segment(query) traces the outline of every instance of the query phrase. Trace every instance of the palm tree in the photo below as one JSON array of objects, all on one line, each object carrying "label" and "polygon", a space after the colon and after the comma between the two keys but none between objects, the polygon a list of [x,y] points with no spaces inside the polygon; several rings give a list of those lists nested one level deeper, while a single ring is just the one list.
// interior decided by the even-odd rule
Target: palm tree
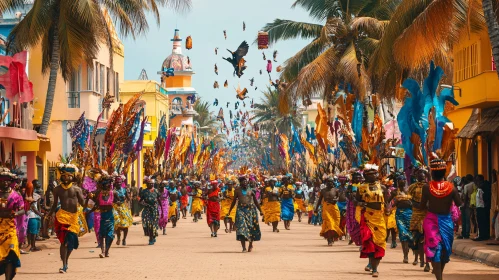
[{"label": "palm tree", "polygon": [[[118,1],[96,0],[74,0],[70,1],[58,0],[34,0],[32,8],[20,23],[14,27],[9,37],[8,50],[13,53],[34,47],[41,43],[43,56],[42,61],[42,72],[50,71],[45,108],[39,133],[46,134],[50,123],[58,72],[60,71],[66,82],[82,61],[92,62],[99,50],[102,40],[106,43],[112,55],[114,48],[110,30],[103,13],[105,9],[117,25],[123,36],[136,36],[145,32],[148,27],[146,12],[151,11],[155,14],[159,25],[159,18],[158,5],[166,5],[180,10],[191,5],[191,0],[128,0]],[[13,11],[25,4],[26,0],[12,0],[7,2],[2,1],[0,5],[0,13],[9,10]],[[112,56],[110,55],[111,70],[113,65]]]},{"label": "palm tree", "polygon": [[498,76],[499,78],[499,17],[499,0],[482,0],[482,4],[483,8],[484,16],[487,24],[489,37],[492,47],[492,52]]},{"label": "palm tree", "polygon": [[206,134],[216,145],[220,145],[226,142],[227,138],[226,134],[218,133],[218,124],[217,118],[214,113],[209,110],[211,106],[209,102],[198,99],[192,108],[199,114],[194,117],[194,121],[198,123],[199,127],[202,128],[202,132]]},{"label": "palm tree", "polygon": [[301,126],[301,115],[299,110],[295,107],[291,108],[290,112],[284,115],[279,108],[279,91],[268,88],[264,93],[263,91],[264,96],[261,98],[259,103],[254,103],[254,109],[252,112],[253,116],[252,119],[255,124],[259,125],[260,130],[270,133],[272,133],[277,129],[280,133],[284,133],[289,137],[291,134],[291,124],[298,130]]},{"label": "palm tree", "polygon": [[309,95],[318,93],[327,96],[341,84],[349,84],[353,92],[363,97],[370,88],[367,70],[369,63],[369,57],[376,47],[384,29],[399,0],[373,0],[369,1],[361,0],[297,0],[292,7],[300,6],[308,11],[313,19],[321,22],[321,24],[316,24],[277,19],[273,22],[266,25],[263,29],[269,33],[270,43],[293,38],[313,39],[309,44],[285,62],[281,78],[290,82],[285,94],[291,93],[304,99],[305,104],[309,103]]},{"label": "palm tree", "polygon": [[392,96],[399,86],[402,80],[410,74],[414,76],[428,68],[429,62],[433,60],[448,72],[452,72],[452,45],[458,41],[460,35],[464,32],[471,32],[484,28],[484,17],[479,1],[459,0],[441,0],[407,1],[403,0],[398,5],[385,29],[382,37],[370,60],[370,73],[378,80],[389,86],[381,86],[380,90],[383,94]]}]

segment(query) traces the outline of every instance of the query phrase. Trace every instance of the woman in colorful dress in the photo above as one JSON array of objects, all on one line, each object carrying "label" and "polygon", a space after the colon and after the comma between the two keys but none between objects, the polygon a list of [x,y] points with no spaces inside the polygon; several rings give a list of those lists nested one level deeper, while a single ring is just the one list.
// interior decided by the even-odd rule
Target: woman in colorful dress
[{"label": "woman in colorful dress", "polygon": [[191,214],[194,216],[193,221],[196,222],[201,218],[201,214],[203,210],[204,206],[202,196],[203,192],[201,188],[201,182],[197,181],[196,180],[193,184],[193,188],[194,187],[190,196],[192,196],[191,210]]},{"label": "woman in colorful dress", "polygon": [[410,229],[412,232],[413,238],[413,242],[409,245],[413,250],[415,257],[413,265],[418,265],[418,256],[420,261],[420,266],[423,267],[425,272],[430,272],[430,267],[428,261],[425,262],[425,258],[424,249],[423,221],[428,211],[421,209],[420,203],[421,202],[423,186],[427,184],[427,179],[428,175],[427,170],[423,167],[417,167],[414,172],[416,182],[410,185],[408,192],[412,199],[412,211],[413,211],[410,223]]},{"label": "woman in colorful dress", "polygon": [[265,223],[271,223],[273,228],[273,232],[279,232],[278,225],[280,220],[281,212],[281,208],[279,200],[279,190],[276,186],[277,179],[274,177],[269,180],[269,186],[265,188],[265,196],[267,200],[265,203],[266,204],[265,211],[265,218],[264,216]]},{"label": "woman in colorful dress", "polygon": [[120,245],[121,237],[121,232],[123,232],[123,239],[121,244],[125,246],[129,227],[133,224],[133,219],[131,211],[128,206],[130,199],[130,197],[126,189],[125,182],[126,178],[122,175],[115,174],[113,174],[114,182],[114,188],[117,194],[117,202],[113,204],[114,212],[115,225],[115,229],[117,237],[116,245]]},{"label": "woman in colorful dress", "polygon": [[20,259],[20,251],[16,227],[16,218],[24,215],[24,200],[18,193],[11,188],[11,183],[16,179],[15,175],[11,173],[9,169],[0,167],[0,248],[0,275],[5,274],[5,279],[10,280],[14,278],[16,274],[16,269],[21,266]]},{"label": "woman in colorful dress", "polygon": [[360,185],[356,196],[357,204],[361,209],[359,220],[361,239],[361,258],[369,258],[369,263],[365,270],[372,271],[372,277],[379,277],[378,267],[385,254],[386,242],[386,226],[384,218],[384,209],[386,192],[386,188],[379,181],[378,167],[376,165],[366,164],[364,171],[365,182]]},{"label": "woman in colorful dress", "polygon": [[294,195],[294,202],[296,205],[296,211],[298,218],[298,222],[302,222],[301,221],[302,214],[306,212],[305,201],[305,194],[303,190],[302,189],[302,182],[296,182],[295,185],[296,185],[296,189]]},{"label": "woman in colorful dress", "polygon": [[176,224],[180,217],[178,206],[179,197],[182,193],[174,185],[172,181],[170,181],[167,191],[168,191],[168,197],[169,201],[168,208],[167,215],[168,220],[172,222],[172,228],[176,228]]},{"label": "woman in colorful dress", "polygon": [[395,173],[394,176],[395,185],[397,188],[397,190],[392,192],[390,198],[390,202],[392,199],[396,208],[396,222],[399,235],[399,239],[401,243],[403,252],[403,263],[408,263],[409,245],[412,241],[412,234],[410,230],[410,223],[412,215],[412,197],[408,193],[405,175],[404,173]]},{"label": "woman in colorful dress", "polygon": [[355,206],[356,202],[355,198],[357,191],[359,185],[362,180],[362,174],[359,172],[355,172],[351,174],[352,178],[351,183],[347,188],[347,197],[348,201],[347,203],[346,226],[347,230],[350,236],[349,244],[355,243],[356,247],[361,245],[360,234],[360,226],[356,219],[355,220],[357,206]]},{"label": "woman in colorful dress", "polygon": [[[253,242],[261,240],[261,233],[256,209],[263,215],[255,195],[252,190],[248,186],[248,182],[245,176],[239,177],[240,187],[236,189],[233,201],[229,210],[229,216],[237,202],[238,202],[236,216],[236,239],[241,242],[242,250],[243,253],[252,251],[253,247]],[[248,250],[246,247],[247,240],[249,244]]]},{"label": "woman in colorful dress", "polygon": [[220,201],[219,197],[220,189],[218,186],[219,182],[215,180],[210,183],[207,190],[207,209],[206,211],[207,223],[210,228],[211,232],[211,237],[217,237],[217,232],[220,226]]},{"label": "woman in colorful dress", "polygon": [[290,224],[294,217],[294,210],[293,197],[294,189],[290,182],[290,177],[284,176],[282,179],[282,186],[280,190],[281,208],[281,218],[284,224],[286,230],[290,230]]},{"label": "woman in colorful dress", "polygon": [[231,233],[234,227],[235,217],[236,211],[233,211],[229,216],[229,210],[233,200],[235,188],[234,187],[235,182],[231,180],[227,180],[226,186],[223,187],[221,191],[222,192],[221,211],[221,215],[224,219],[225,231],[227,233]]},{"label": "woman in colorful dress", "polygon": [[[156,241],[156,237],[159,236],[157,232],[159,224],[159,215],[163,213],[162,209],[161,209],[162,205],[160,199],[160,195],[154,187],[155,182],[154,179],[151,179],[146,182],[147,188],[142,191],[140,195],[140,201],[144,208],[142,212],[142,222],[144,230],[146,234],[149,238],[149,245],[153,245]],[[160,214],[158,210],[161,210]]]},{"label": "woman in colorful dress", "polygon": [[158,190],[160,202],[161,205],[159,206],[158,211],[161,211],[161,218],[160,218],[158,223],[159,229],[161,229],[163,233],[163,235],[166,235],[166,228],[168,221],[169,217],[168,212],[169,214],[169,193],[167,189],[166,189],[168,182],[166,181],[162,181],[159,186]]}]

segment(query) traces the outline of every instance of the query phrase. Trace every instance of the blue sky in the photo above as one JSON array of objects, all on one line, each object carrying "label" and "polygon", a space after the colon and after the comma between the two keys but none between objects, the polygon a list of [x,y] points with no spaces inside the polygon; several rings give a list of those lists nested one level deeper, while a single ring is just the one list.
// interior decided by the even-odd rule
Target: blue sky
[{"label": "blue sky", "polygon": [[[184,51],[190,58],[195,74],[193,78],[193,84],[202,99],[213,102],[216,97],[223,106],[226,117],[229,111],[225,106],[226,102],[231,102],[230,107],[234,113],[234,104],[236,100],[234,87],[240,82],[241,87],[247,87],[249,91],[248,95],[257,102],[262,95],[261,91],[269,84],[267,75],[265,71],[266,62],[262,57],[262,52],[253,44],[258,32],[266,23],[271,22],[276,18],[310,22],[307,12],[300,8],[291,9],[294,0],[253,0],[249,1],[235,0],[193,0],[193,6],[189,13],[179,14],[165,8],[161,8],[161,26],[157,26],[152,15],[149,16],[150,28],[146,35],[139,37],[135,40],[128,38],[123,40],[125,47],[125,79],[130,80],[137,79],[143,67],[147,72],[149,79],[160,81],[156,73],[161,67],[163,60],[171,53],[172,45],[170,40],[173,36],[174,29],[178,28],[183,39],[190,35],[193,39],[193,49]],[[244,39],[250,44],[250,49],[246,59],[248,68],[240,79],[232,75],[232,66],[221,58],[229,55],[226,49],[235,50]],[[274,69],[272,75],[273,79],[277,78],[275,68],[309,42],[297,39],[285,41],[274,45],[265,52],[268,59],[272,57],[273,50],[278,50],[279,54],[277,58],[278,63],[273,63]],[[251,77],[255,78],[256,91],[248,85]],[[214,63],[218,64],[219,71],[218,77],[214,72]],[[220,85],[220,89],[213,89],[213,84],[216,79]],[[229,84],[229,88],[224,88],[223,83],[227,79]],[[243,21],[246,21],[246,32],[242,30]],[[223,30],[227,30],[227,40],[224,39]],[[214,52],[215,47],[220,49],[217,57]],[[259,69],[263,70],[264,74],[260,76]],[[249,99],[246,99],[247,106],[249,110]],[[218,107],[212,110],[218,112]]]}]

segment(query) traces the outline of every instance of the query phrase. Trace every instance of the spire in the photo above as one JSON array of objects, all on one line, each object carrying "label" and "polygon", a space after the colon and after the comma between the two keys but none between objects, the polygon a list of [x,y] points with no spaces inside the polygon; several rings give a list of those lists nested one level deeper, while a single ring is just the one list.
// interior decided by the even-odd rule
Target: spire
[{"label": "spire", "polygon": [[172,38],[171,41],[176,42],[180,42],[183,40],[180,38],[179,29],[175,29],[174,34],[173,40]]},{"label": "spire", "polygon": [[171,40],[173,42],[173,46],[172,53],[175,54],[182,54],[182,40],[179,33],[179,29],[175,29],[174,36]]},{"label": "spire", "polygon": [[142,69],[142,70],[138,78],[138,80],[149,80],[147,73],[145,69]]}]

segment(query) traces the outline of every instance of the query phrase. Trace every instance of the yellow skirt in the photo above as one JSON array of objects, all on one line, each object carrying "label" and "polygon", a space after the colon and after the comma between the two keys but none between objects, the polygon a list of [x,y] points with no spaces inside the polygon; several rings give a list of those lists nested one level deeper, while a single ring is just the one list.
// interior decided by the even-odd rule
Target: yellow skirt
[{"label": "yellow skirt", "polygon": [[0,218],[0,262],[8,261],[13,262],[16,268],[20,266],[20,252],[17,234],[15,222],[13,218]]},{"label": "yellow skirt", "polygon": [[193,198],[191,208],[191,213],[193,214],[197,212],[200,212],[200,214],[203,210],[203,202],[201,198]]},{"label": "yellow skirt", "polygon": [[392,229],[397,229],[395,214],[396,213],[395,208],[393,208],[390,213],[389,215],[384,214],[383,213],[384,219],[386,223],[385,225],[387,230]]},{"label": "yellow skirt", "polygon": [[133,222],[133,218],[130,210],[126,204],[127,203],[124,203],[120,205],[116,204],[113,204],[113,213],[115,221],[115,229],[125,228],[129,228],[132,224]]},{"label": "yellow skirt", "polygon": [[280,221],[281,209],[280,202],[278,201],[269,201],[264,204],[268,204],[267,205],[264,218],[265,222],[270,223],[274,222],[278,222]]},{"label": "yellow skirt", "polygon": [[237,209],[237,204],[235,205],[230,214],[228,213],[233,200],[231,199],[225,199],[221,201],[221,219],[223,219],[226,217],[228,217],[232,219],[232,222],[235,222],[235,218]]},{"label": "yellow skirt", "polygon": [[169,220],[172,216],[176,216],[177,214],[176,209],[177,211],[177,201],[174,201],[171,206],[169,206],[168,214],[168,218]]},{"label": "yellow skirt", "polygon": [[336,204],[331,204],[323,201],[322,206],[322,217],[323,221],[320,236],[331,238],[328,236],[328,232],[333,231],[336,233],[336,237],[342,236],[343,232],[340,226],[340,221],[341,217],[339,209]]},{"label": "yellow skirt", "polygon": [[303,199],[295,199],[294,201],[295,207],[295,211],[298,210],[302,212],[305,212],[306,210],[305,206],[304,201]]},{"label": "yellow skirt", "polygon": [[[366,224],[369,228],[373,236],[373,242],[378,246],[382,248],[386,248],[386,236],[387,228],[384,226],[388,223],[385,220],[384,210],[378,210],[367,208],[364,214]],[[395,211],[392,212],[395,213]]]}]

